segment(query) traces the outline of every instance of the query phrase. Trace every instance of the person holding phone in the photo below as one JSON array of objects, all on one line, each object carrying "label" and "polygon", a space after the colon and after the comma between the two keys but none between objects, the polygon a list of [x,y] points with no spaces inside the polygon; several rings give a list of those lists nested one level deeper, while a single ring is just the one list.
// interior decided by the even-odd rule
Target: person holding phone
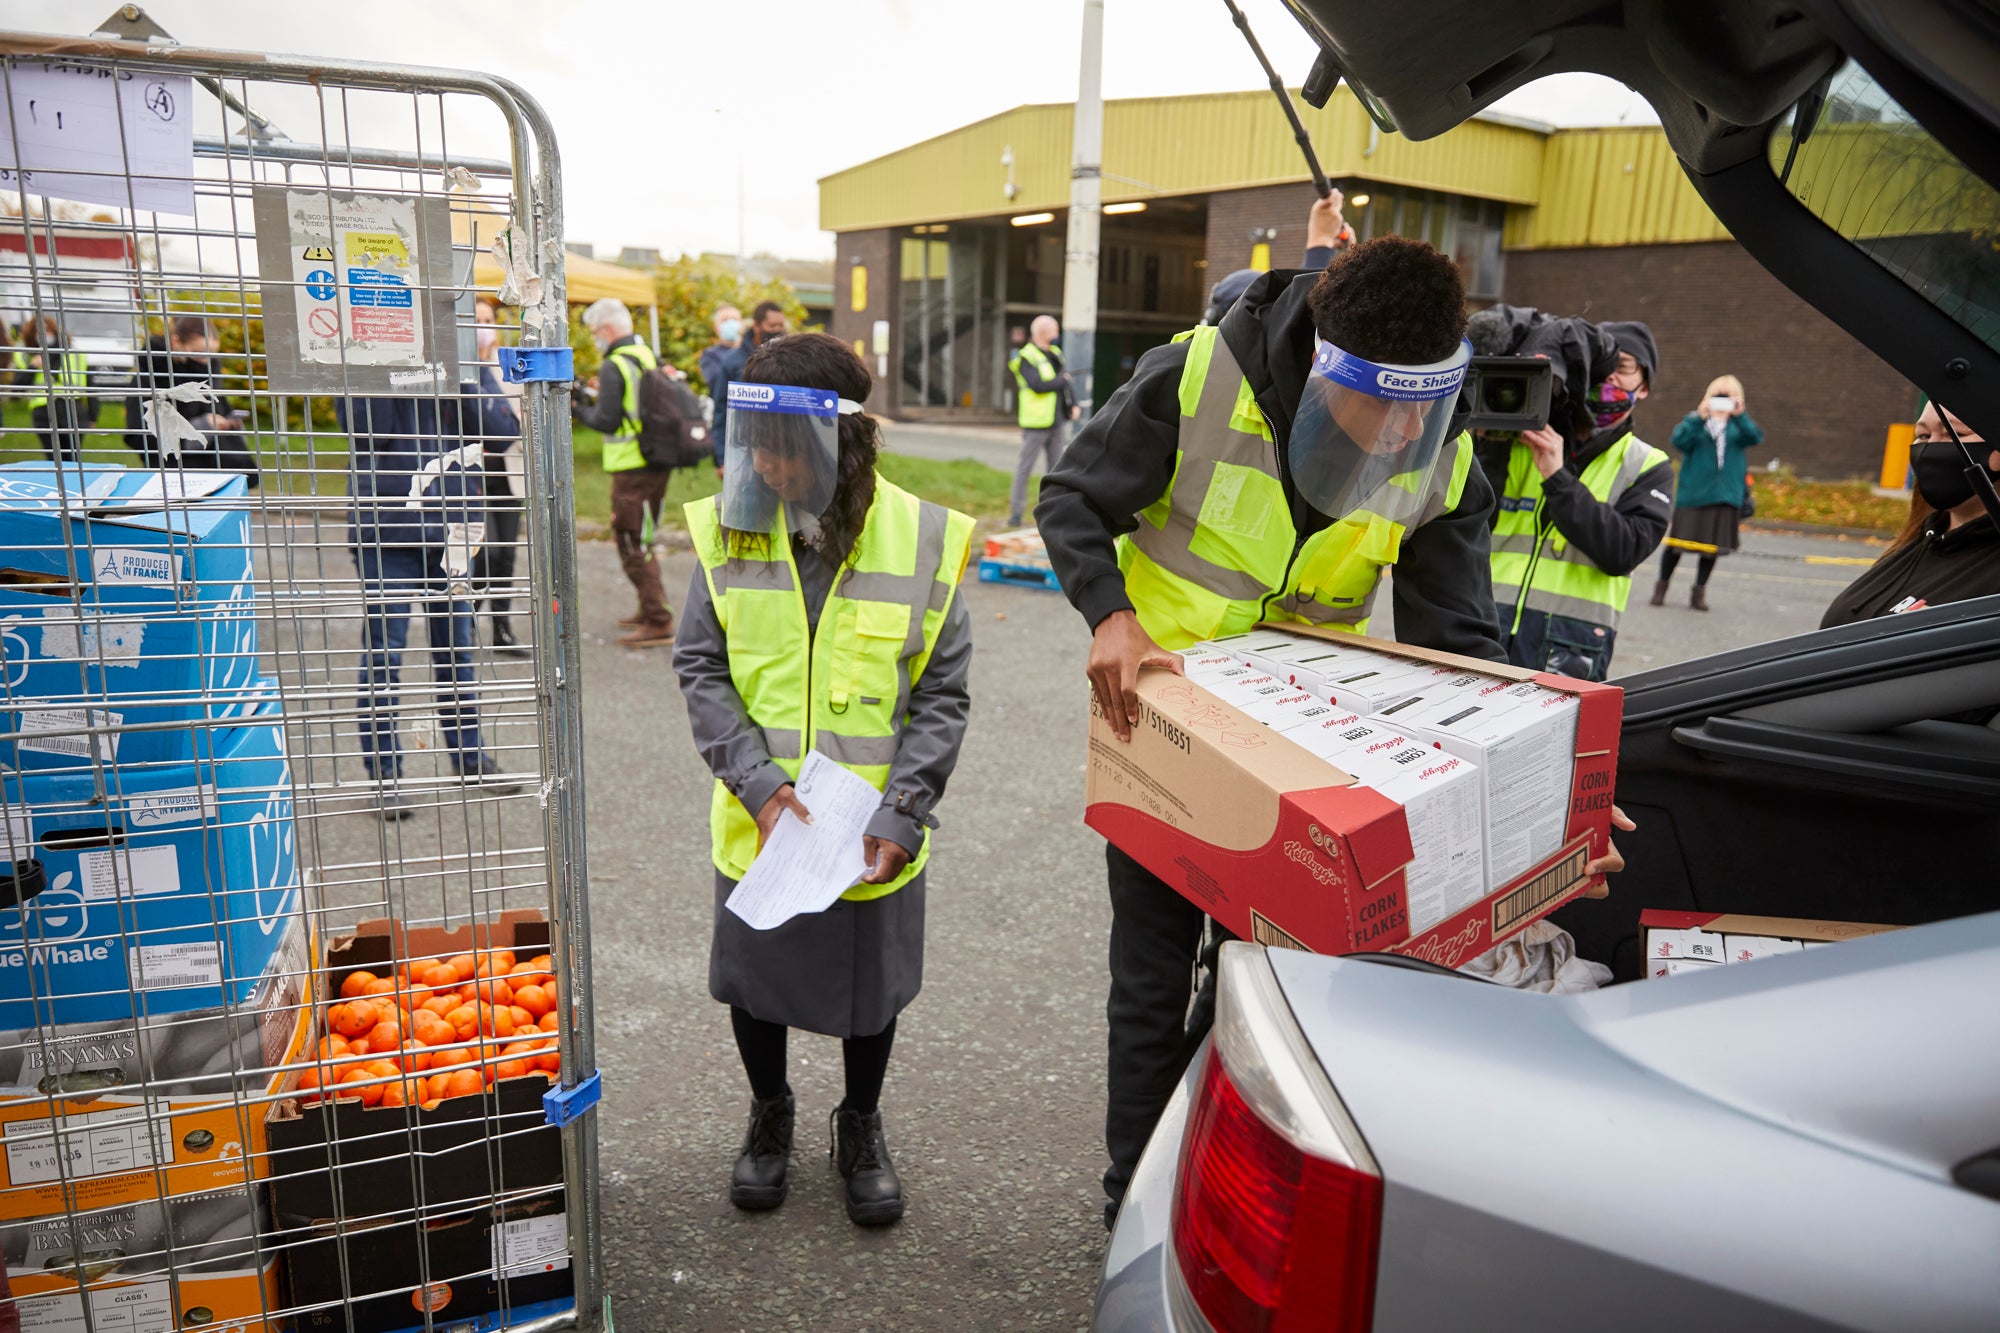
[{"label": "person holding phone", "polygon": [[1693,550],[1697,556],[1697,571],[1690,604],[1694,610],[1708,611],[1706,588],[1718,558],[1739,548],[1738,524],[1749,499],[1747,450],[1763,444],[1763,432],[1746,413],[1743,386],[1735,376],[1726,374],[1713,379],[1696,410],[1684,417],[1673,433],[1672,444],[1682,455],[1672,519],[1650,605],[1662,606],[1683,551]]},{"label": "person holding phone", "polygon": [[[956,763],[969,714],[970,618],[957,589],[971,554],[972,519],[898,489],[874,470],[882,439],[878,422],[861,410],[873,380],[852,347],[820,332],[766,340],[743,364],[722,407],[731,417],[721,493],[684,506],[697,560],[674,657],[695,744],[717,779],[710,808],[715,888],[709,992],[730,1008],[731,1026],[753,1095],[748,1127],[731,1179],[731,1203],[748,1210],[776,1209],[787,1196],[796,1102],[786,1074],[787,1033],[794,1027],[841,1039],[846,1094],[832,1115],[833,1156],[853,1223],[882,1226],[903,1216],[904,1194],[887,1149],[879,1103],[899,1013],[917,994],[922,981],[926,866],[935,806]],[[785,813],[810,823],[810,805],[793,784],[812,750],[852,772],[883,793],[861,840],[866,874],[829,907],[760,931],[728,910],[727,900]]]}]

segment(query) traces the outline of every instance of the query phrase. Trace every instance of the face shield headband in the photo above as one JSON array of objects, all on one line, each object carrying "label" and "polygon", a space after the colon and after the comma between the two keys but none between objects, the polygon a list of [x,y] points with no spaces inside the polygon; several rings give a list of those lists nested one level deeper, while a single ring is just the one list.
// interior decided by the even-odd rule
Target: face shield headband
[{"label": "face shield headband", "polygon": [[727,440],[719,514],[722,526],[738,532],[773,532],[782,516],[784,529],[796,532],[825,512],[837,488],[839,455],[838,418],[862,412],[862,406],[827,389],[739,382],[730,383],[727,400]]},{"label": "face shield headband", "polygon": [[1392,483],[1416,497],[1424,494],[1448,433],[1458,395],[1473,353],[1469,342],[1462,342],[1450,357],[1424,366],[1374,362],[1320,341],[1290,436],[1287,457],[1293,484],[1311,506],[1337,521],[1362,508],[1383,485]]}]

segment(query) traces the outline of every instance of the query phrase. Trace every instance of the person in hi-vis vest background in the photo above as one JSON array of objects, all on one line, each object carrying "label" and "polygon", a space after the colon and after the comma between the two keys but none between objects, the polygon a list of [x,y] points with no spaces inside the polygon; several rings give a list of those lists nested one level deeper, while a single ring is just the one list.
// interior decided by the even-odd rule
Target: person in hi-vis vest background
[{"label": "person in hi-vis vest background", "polygon": [[1007,363],[1017,389],[1017,419],[1022,431],[1022,445],[1015,470],[1010,497],[1009,527],[1019,526],[1023,519],[1028,484],[1039,461],[1045,473],[1054,470],[1061,457],[1068,423],[1081,415],[1080,406],[1075,402],[1060,347],[1055,344],[1060,331],[1057,319],[1043,314],[1031,321],[1029,341],[1014,352]]}]

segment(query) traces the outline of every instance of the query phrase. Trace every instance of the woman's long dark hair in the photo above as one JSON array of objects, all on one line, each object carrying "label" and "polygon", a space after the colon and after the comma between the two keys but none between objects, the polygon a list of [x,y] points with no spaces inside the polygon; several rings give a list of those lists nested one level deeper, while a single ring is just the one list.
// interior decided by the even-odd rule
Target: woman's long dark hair
[{"label": "woman's long dark hair", "polygon": [[[878,421],[862,412],[838,417],[838,472],[834,496],[822,516],[812,546],[829,564],[837,566],[851,561],[875,491],[874,465],[882,443]],[[849,344],[823,333],[811,332],[787,336],[763,346],[749,357],[742,376],[743,382],[790,385],[829,391],[855,402],[864,402],[872,388],[872,376]],[[768,534],[727,533],[733,551],[741,540],[768,539]]]}]

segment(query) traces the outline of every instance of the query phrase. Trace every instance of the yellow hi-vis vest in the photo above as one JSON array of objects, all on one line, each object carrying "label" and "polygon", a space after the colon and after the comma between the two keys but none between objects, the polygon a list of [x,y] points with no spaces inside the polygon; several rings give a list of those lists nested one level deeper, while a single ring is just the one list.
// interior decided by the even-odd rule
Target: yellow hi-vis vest
[{"label": "yellow hi-vis vest", "polygon": [[1278,471],[1273,434],[1228,346],[1211,325],[1181,335],[1189,349],[1179,389],[1181,415],[1176,470],[1167,494],[1141,513],[1137,530],[1119,540],[1119,563],[1138,618],[1150,637],[1169,650],[1247,630],[1261,620],[1302,621],[1365,634],[1383,568],[1395,565],[1406,533],[1457,506],[1474,456],[1469,435],[1451,440],[1431,472],[1392,478],[1367,499],[1366,507],[1299,541]]},{"label": "yellow hi-vis vest", "polygon": [[[731,678],[772,759],[795,778],[807,752],[815,749],[883,790],[897,751],[913,684],[923,673],[970,555],[972,518],[917,498],[877,475],[873,500],[853,559],[839,573],[814,629],[808,626],[805,600],[781,511],[767,544],[741,541],[727,551],[715,497],[689,502],[683,510],[727,644]],[[755,816],[718,780],[711,802],[712,859],[718,871],[740,879],[759,850]],[[911,880],[927,862],[929,832],[907,868],[891,884],[859,884],[842,896],[858,900],[884,896]]]},{"label": "yellow hi-vis vest", "polygon": [[[53,379],[54,391],[59,394],[81,396],[88,392],[88,365],[85,357],[79,352],[67,353],[48,351],[41,353],[45,369],[52,360],[54,364],[52,375],[47,369],[35,371],[32,382],[36,390],[36,394],[28,399],[28,409],[47,406],[49,399],[49,381]],[[14,356],[21,358],[23,354],[17,351]]]},{"label": "yellow hi-vis vest", "polygon": [[[1502,609],[1502,632],[1510,637],[1518,632],[1524,611],[1538,611],[1615,629],[1629,599],[1631,577],[1606,573],[1552,527],[1542,532],[1543,482],[1529,446],[1517,441],[1512,449],[1506,485],[1492,539],[1492,579],[1495,601]],[[1628,433],[1585,466],[1578,480],[1597,500],[1614,504],[1642,475],[1666,461],[1667,455]]]},{"label": "yellow hi-vis vest", "polygon": [[639,421],[639,379],[644,372],[658,367],[658,362],[651,348],[643,342],[636,341],[613,349],[607,356],[618,358],[623,388],[622,415],[617,433],[604,439],[601,465],[604,472],[616,472],[641,468],[647,465],[638,443]]},{"label": "yellow hi-vis vest", "polygon": [[1017,420],[1020,427],[1027,429],[1041,429],[1054,425],[1057,415],[1059,394],[1055,391],[1036,392],[1029,389],[1021,370],[1021,362],[1025,359],[1033,364],[1044,380],[1052,380],[1057,373],[1053,364],[1039,346],[1031,342],[1025,344],[1010,357],[1009,366],[1017,384],[1018,396]]}]

